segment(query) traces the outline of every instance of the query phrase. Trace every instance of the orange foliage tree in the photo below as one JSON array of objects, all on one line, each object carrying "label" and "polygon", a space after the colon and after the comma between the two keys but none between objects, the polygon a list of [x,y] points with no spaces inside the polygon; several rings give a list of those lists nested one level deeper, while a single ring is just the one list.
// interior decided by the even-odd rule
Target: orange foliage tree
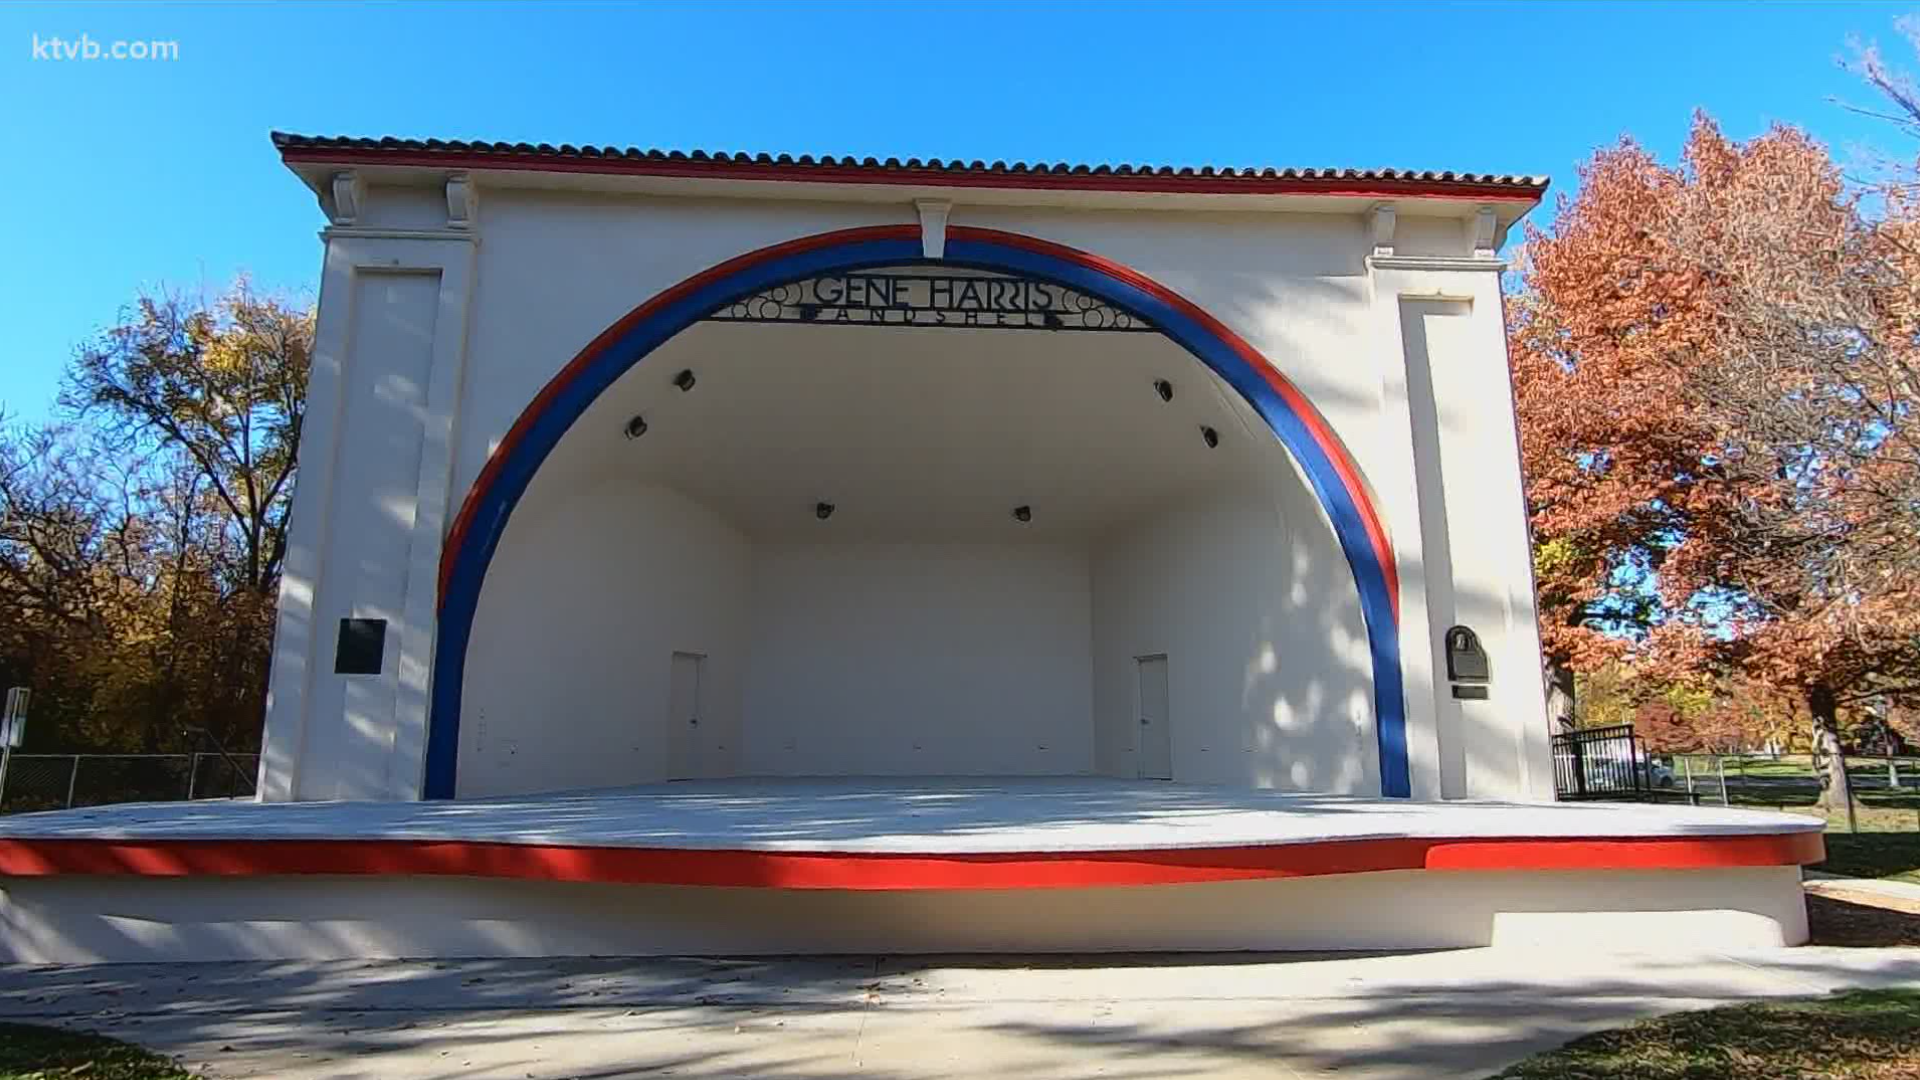
[{"label": "orange foliage tree", "polygon": [[[1869,699],[1900,702],[1920,696],[1920,544],[1920,419],[1914,214],[1896,197],[1868,216],[1822,147],[1795,129],[1780,127],[1738,144],[1700,116],[1677,166],[1665,166],[1630,140],[1601,152],[1582,170],[1579,196],[1561,201],[1551,232],[1529,231],[1521,291],[1511,309],[1512,362],[1536,547],[1536,570],[1548,669],[1581,669],[1623,651],[1645,669],[1671,676],[1735,670],[1804,701],[1816,750],[1838,759],[1840,710]],[[1845,772],[1830,767],[1830,798],[1846,798]]]},{"label": "orange foliage tree", "polygon": [[1709,426],[1687,408],[1677,370],[1664,355],[1702,300],[1660,270],[1659,245],[1646,226],[1674,184],[1674,176],[1637,145],[1627,142],[1597,154],[1581,171],[1580,196],[1561,200],[1551,232],[1528,230],[1520,290],[1508,302],[1510,353],[1535,551],[1535,574],[1548,685],[1556,689],[1557,718],[1569,723],[1574,671],[1593,671],[1659,630],[1663,656],[1684,668],[1700,638],[1668,629],[1690,599],[1684,582],[1662,572],[1670,558],[1698,540],[1695,520],[1701,501],[1713,497],[1698,484],[1700,464],[1713,440]]}]

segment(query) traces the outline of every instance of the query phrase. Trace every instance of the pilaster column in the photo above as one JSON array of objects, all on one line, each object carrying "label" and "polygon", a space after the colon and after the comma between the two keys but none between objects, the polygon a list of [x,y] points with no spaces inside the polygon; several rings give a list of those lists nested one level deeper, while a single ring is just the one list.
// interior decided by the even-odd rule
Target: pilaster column
[{"label": "pilaster column", "polygon": [[[354,177],[336,177],[321,199],[335,223],[322,232],[325,258],[304,429],[278,612],[259,790],[263,801],[327,798],[418,799],[421,788],[436,618],[438,565],[450,511],[452,464],[478,240],[472,182],[462,175],[448,181],[449,220],[445,229],[392,229],[366,223],[369,196]],[[376,674],[336,674],[335,653],[342,618],[383,620],[385,645]]]},{"label": "pilaster column", "polygon": [[[1551,799],[1553,790],[1531,571],[1531,556],[1505,340],[1499,273],[1505,265],[1493,257],[1486,213],[1466,222],[1467,240],[1477,253],[1467,257],[1407,256],[1381,251],[1368,259],[1379,353],[1383,358],[1383,427],[1406,433],[1406,450],[1380,494],[1391,519],[1401,582],[1401,639],[1415,795],[1420,798],[1491,796]],[[1489,652],[1493,677],[1486,702],[1454,700],[1439,634],[1457,621],[1474,629]]]}]

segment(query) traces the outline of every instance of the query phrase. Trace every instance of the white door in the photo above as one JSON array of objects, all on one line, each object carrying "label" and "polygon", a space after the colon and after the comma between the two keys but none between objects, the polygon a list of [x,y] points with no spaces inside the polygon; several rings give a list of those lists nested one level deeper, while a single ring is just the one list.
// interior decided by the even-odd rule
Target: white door
[{"label": "white door", "polygon": [[703,738],[701,730],[701,680],[705,657],[701,654],[677,651],[672,654],[668,722],[668,755],[666,775],[670,780],[700,776],[700,761]]},{"label": "white door", "polygon": [[1140,778],[1167,780],[1172,777],[1169,720],[1169,699],[1167,659],[1164,655],[1136,657],[1138,672],[1138,765]]}]

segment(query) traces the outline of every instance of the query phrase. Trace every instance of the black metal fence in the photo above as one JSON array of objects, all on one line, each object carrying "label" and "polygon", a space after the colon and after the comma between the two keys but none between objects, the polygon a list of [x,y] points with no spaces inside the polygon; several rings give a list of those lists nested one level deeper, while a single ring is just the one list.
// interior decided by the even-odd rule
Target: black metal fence
[{"label": "black metal fence", "polygon": [[1630,724],[1598,728],[1587,728],[1553,736],[1553,750],[1556,789],[1561,800],[1643,800],[1652,798],[1657,786],[1652,775],[1653,766],[1641,749]]}]

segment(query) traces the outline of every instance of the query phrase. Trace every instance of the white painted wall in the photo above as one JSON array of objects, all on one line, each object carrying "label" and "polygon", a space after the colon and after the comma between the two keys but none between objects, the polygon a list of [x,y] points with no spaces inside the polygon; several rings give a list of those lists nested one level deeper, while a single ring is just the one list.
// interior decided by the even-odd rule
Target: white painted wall
[{"label": "white painted wall", "polygon": [[458,793],[464,797],[631,784],[665,779],[672,652],[705,653],[701,760],[714,775],[730,775],[729,754],[737,761],[747,626],[750,549],[747,539],[700,504],[664,487],[612,483],[558,493],[536,484],[506,532],[481,598],[466,667],[466,710],[461,732]]},{"label": "white painted wall", "polygon": [[[380,368],[348,382],[337,452],[339,470],[356,478],[352,499],[371,513],[347,513],[335,522],[330,539],[332,572],[349,578],[355,588],[335,591],[320,609],[320,626],[332,631],[343,618],[388,619],[389,630],[403,623],[400,605],[389,598],[404,597],[420,455],[420,426],[417,415],[426,393],[439,283],[435,275],[403,274],[360,274],[353,283],[350,339],[354,356],[379,359]],[[313,691],[315,708],[343,721],[307,729],[302,756],[338,762],[329,782],[317,783],[306,794],[319,799],[383,794],[392,787],[390,746],[396,733],[390,723],[399,635],[388,632],[381,675],[333,676],[330,666]]]},{"label": "white painted wall", "polygon": [[[437,563],[449,511],[453,437],[466,348],[467,302],[473,288],[472,238],[450,233],[428,239],[365,235],[334,237],[327,244],[301,451],[279,601],[258,788],[262,800],[416,798],[420,791],[434,631]],[[378,676],[334,673],[339,620],[348,616],[387,619],[386,649]]]},{"label": "white painted wall", "polygon": [[[1519,798],[1547,780],[1544,769],[1532,768],[1526,728],[1513,722],[1513,716],[1534,706],[1539,685],[1538,641],[1531,604],[1530,556],[1522,534],[1492,524],[1510,520],[1518,464],[1509,480],[1494,469],[1517,450],[1512,423],[1487,419],[1486,403],[1510,401],[1506,371],[1475,363],[1482,344],[1473,340],[1478,327],[1471,300],[1402,300],[1401,319],[1428,583],[1426,644],[1434,673],[1434,707],[1439,736],[1441,789],[1446,798]],[[1471,626],[1489,655],[1491,682],[1484,700],[1456,698],[1447,676],[1444,634],[1453,625]]]},{"label": "white painted wall", "polygon": [[761,545],[754,564],[752,657],[746,692],[747,773],[768,775],[1072,775],[1092,771],[1090,602],[1088,553],[1078,544],[812,544]]},{"label": "white painted wall", "polygon": [[1083,774],[1092,771],[1088,558],[1080,544],[754,543],[698,502],[669,489],[606,483],[587,490],[529,498],[509,527],[483,592],[468,661],[458,781],[461,797],[622,785],[667,779],[671,653],[704,653],[701,775]]},{"label": "white painted wall", "polygon": [[745,536],[700,503],[670,489],[606,482],[587,490],[531,497],[510,526],[483,595],[468,665],[459,794],[473,796],[630,784],[666,778],[668,670],[674,650],[706,654],[704,775],[1138,775],[1135,657],[1168,656],[1174,780],[1307,791],[1368,792],[1378,789],[1371,674],[1352,578],[1317,506],[1290,470],[1269,477],[1241,476],[1095,537],[1024,542],[925,543]]},{"label": "white painted wall", "polygon": [[1235,483],[1162,510],[1104,540],[1093,563],[1096,767],[1102,775],[1139,776],[1136,657],[1167,655],[1174,781],[1326,792],[1378,793],[1378,759],[1374,733],[1371,666],[1359,625],[1359,598],[1350,572],[1317,505],[1282,460],[1276,473]]},{"label": "white painted wall", "polygon": [[1732,950],[1802,944],[1809,936],[1798,867],[1757,867],[1681,871],[1489,872],[1400,871],[1191,885],[1073,889],[887,892],[587,884],[427,877],[190,877],[142,879],[137,889],[116,878],[77,876],[8,879],[0,893],[0,962],[63,963],[492,956],[1286,950],[1513,947],[1549,957],[1575,943],[1634,950]]},{"label": "white painted wall", "polygon": [[[330,444],[336,471],[356,478],[352,488],[337,493],[333,514],[318,524],[335,587],[312,610],[320,648],[307,693],[310,708],[332,721],[281,732],[275,752],[297,744],[297,758],[329,762],[331,767],[300,792],[306,798],[378,798],[411,785],[393,751],[400,734],[391,719],[400,685],[398,659],[405,640],[408,577],[422,455],[421,412],[428,393],[441,282],[438,274],[414,272],[361,272],[346,282],[352,293],[345,307],[347,354],[358,361],[343,381]],[[338,675],[331,662],[341,619],[379,619],[387,623],[382,671],[373,675]]]}]

